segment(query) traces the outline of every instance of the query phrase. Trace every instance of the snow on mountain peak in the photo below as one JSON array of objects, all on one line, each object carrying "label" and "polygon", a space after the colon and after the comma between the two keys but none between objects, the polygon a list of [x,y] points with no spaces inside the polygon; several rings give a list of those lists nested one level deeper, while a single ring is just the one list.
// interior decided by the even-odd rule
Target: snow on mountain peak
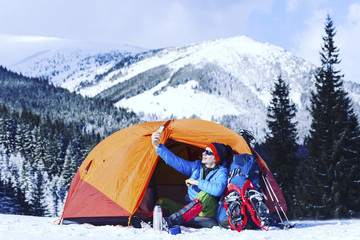
[{"label": "snow on mountain peak", "polygon": [[107,71],[123,58],[130,55],[135,55],[148,50],[142,48],[128,45],[95,43],[56,38],[26,37],[13,37],[13,42],[8,46],[16,46],[22,49],[27,49],[28,56],[13,64],[7,66],[11,71],[20,72],[24,75],[32,77],[43,77],[47,78],[54,84],[68,89],[74,91],[83,83],[93,80],[96,76],[102,74]]},{"label": "snow on mountain peak", "polygon": [[[108,98],[114,102],[116,106],[132,109],[146,120],[162,120],[170,118],[196,117],[228,124],[233,128],[245,128],[252,131],[259,140],[263,139],[265,134],[267,108],[269,104],[274,83],[280,75],[290,85],[290,98],[296,105],[298,111],[295,120],[299,122],[298,129],[301,141],[310,128],[309,113],[306,109],[310,102],[310,92],[314,87],[314,74],[317,67],[296,56],[280,47],[256,41],[244,36],[196,43],[187,45],[148,51],[144,49],[128,46],[124,47],[70,42],[42,52],[17,64],[14,68],[26,75],[35,76],[46,76],[54,84],[90,97]],[[345,87],[351,97],[355,100],[354,107],[356,111],[360,111],[359,99],[360,94],[354,84],[348,83]]]},{"label": "snow on mountain peak", "polygon": [[206,120],[222,121],[223,116],[238,116],[238,123],[236,127],[246,128],[254,131],[258,138],[263,139],[266,122],[266,108],[270,102],[272,89],[275,81],[280,74],[290,83],[292,101],[297,105],[300,111],[297,117],[300,125],[302,137],[309,128],[308,115],[305,110],[309,97],[309,91],[312,86],[313,73],[315,66],[295,56],[281,48],[265,43],[261,43],[242,36],[164,49],[130,65],[112,72],[99,83],[80,89],[80,93],[86,95],[110,98],[119,106],[131,109],[143,116],[147,120],[154,120],[151,116],[156,115],[156,119],[199,117]]}]

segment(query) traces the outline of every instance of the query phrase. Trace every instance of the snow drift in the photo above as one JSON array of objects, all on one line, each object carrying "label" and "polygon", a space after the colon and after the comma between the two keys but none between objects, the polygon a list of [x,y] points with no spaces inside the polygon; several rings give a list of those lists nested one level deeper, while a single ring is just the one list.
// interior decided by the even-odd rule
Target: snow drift
[{"label": "snow drift", "polygon": [[54,240],[75,239],[93,240],[130,239],[150,239],[148,240],[160,239],[199,240],[197,239],[218,240],[220,236],[222,240],[226,240],[241,239],[245,240],[250,239],[285,240],[299,240],[303,239],[320,240],[337,240],[341,239],[346,240],[356,240],[360,239],[360,219],[346,220],[308,221],[293,221],[297,223],[295,228],[288,230],[284,230],[273,228],[268,231],[258,230],[244,230],[240,233],[218,227],[199,229],[181,227],[182,233],[174,236],[164,232],[157,232],[150,228],[139,229],[127,228],[115,226],[94,226],[85,224],[83,225],[57,225],[57,218],[41,217],[10,215],[0,214],[0,233],[1,239],[25,239],[29,240],[50,239]]}]

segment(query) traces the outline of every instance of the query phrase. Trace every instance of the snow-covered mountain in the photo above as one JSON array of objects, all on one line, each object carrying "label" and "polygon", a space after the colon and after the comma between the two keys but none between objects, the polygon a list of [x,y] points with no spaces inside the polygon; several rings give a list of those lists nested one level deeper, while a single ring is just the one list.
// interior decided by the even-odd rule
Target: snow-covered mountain
[{"label": "snow-covered mountain", "polygon": [[[235,130],[244,128],[252,131],[259,140],[263,139],[266,127],[266,110],[271,98],[271,90],[279,75],[290,84],[290,96],[298,110],[296,118],[298,125],[300,140],[308,133],[310,122],[309,113],[306,109],[309,104],[310,91],[314,86],[314,74],[316,66],[302,59],[279,47],[266,43],[257,42],[243,36],[226,39],[222,39],[183,46],[151,51],[139,50],[90,53],[90,48],[81,51],[76,45],[72,50],[58,49],[26,59],[10,68],[21,72],[26,75],[45,75],[55,84],[89,97],[99,97],[111,99],[115,105],[131,109],[137,113],[145,120],[162,120],[170,118],[184,118],[196,117],[219,122]],[[345,89],[353,100],[355,110],[360,114],[360,85],[353,83],[345,82]]]},{"label": "snow-covered mountain", "polygon": [[69,89],[71,91],[79,91],[82,87],[99,79],[108,71],[112,68],[122,64],[124,66],[133,62],[137,61],[142,58],[153,53],[153,51],[149,51],[143,48],[127,45],[105,44],[86,42],[75,41],[66,39],[54,39],[51,41],[47,39],[46,45],[42,45],[39,51],[34,51],[32,55],[8,67],[12,70],[21,73],[26,76],[37,77],[41,77],[49,79],[54,85]]},{"label": "snow-covered mountain", "polygon": [[[144,113],[145,117],[155,114],[163,119],[173,116],[180,118],[196,116],[205,119],[222,122],[234,129],[245,128],[251,130],[259,139],[263,138],[266,125],[266,108],[270,101],[271,95],[270,91],[280,73],[289,83],[291,90],[291,97],[296,104],[299,110],[298,118],[300,131],[303,137],[309,126],[308,115],[304,110],[309,100],[309,91],[312,85],[314,66],[307,62],[278,47],[269,44],[256,42],[246,37],[237,37],[232,38],[206,42],[180,47],[165,49],[149,57],[127,67],[114,72],[97,86],[88,87],[81,90],[82,94],[93,96],[107,97],[113,99],[117,106],[127,107],[139,113]],[[224,115],[228,116],[225,120]]]}]

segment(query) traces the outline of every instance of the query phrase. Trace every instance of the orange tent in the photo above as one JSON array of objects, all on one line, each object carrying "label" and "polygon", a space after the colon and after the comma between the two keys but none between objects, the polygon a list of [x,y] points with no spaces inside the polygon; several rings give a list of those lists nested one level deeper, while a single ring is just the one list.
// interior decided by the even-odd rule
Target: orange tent
[{"label": "orange tent", "polygon": [[[177,155],[189,161],[201,160],[201,153],[211,141],[230,145],[238,153],[246,153],[251,154],[251,150],[243,138],[235,132],[219,124],[204,120],[190,119],[182,119],[138,124],[121,130],[106,138],[95,147],[86,158],[73,178],[68,194],[61,219],[63,223],[91,223],[96,225],[113,224],[128,224],[128,218],[141,209],[151,211],[152,205],[144,201],[156,193],[156,197],[168,197],[178,201],[185,199],[186,189],[184,182],[187,177],[177,172],[159,159],[151,142],[151,134],[161,126],[165,126],[162,135],[161,142]],[[265,163],[261,159],[260,165],[267,168]],[[153,190],[147,187],[152,186]]]}]

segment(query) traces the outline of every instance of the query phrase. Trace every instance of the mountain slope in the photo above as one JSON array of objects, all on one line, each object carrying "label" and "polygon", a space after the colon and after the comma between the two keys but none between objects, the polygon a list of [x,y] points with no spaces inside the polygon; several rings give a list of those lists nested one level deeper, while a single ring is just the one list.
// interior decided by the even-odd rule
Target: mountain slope
[{"label": "mountain slope", "polygon": [[[296,105],[298,111],[296,117],[301,141],[308,132],[310,124],[309,112],[305,109],[309,106],[310,92],[314,86],[314,74],[317,67],[299,58],[279,47],[255,41],[244,36],[226,39],[222,39],[183,46],[132,54],[119,60],[114,60],[115,64],[97,66],[89,64],[89,70],[77,69],[74,74],[66,73],[67,78],[50,76],[52,82],[86,96],[110,99],[117,106],[131,109],[140,115],[143,120],[162,120],[170,118],[188,118],[193,117],[216,121],[234,130],[244,128],[252,131],[258,139],[263,140],[266,127],[266,110],[269,103],[274,82],[280,74],[290,86],[290,97]],[[348,82],[343,85],[353,100],[355,110],[360,114],[360,85]],[[41,66],[49,68],[45,60]],[[25,61],[30,65],[35,66],[34,62]]]},{"label": "mountain slope", "polygon": [[125,65],[137,61],[143,57],[152,53],[152,51],[148,51],[142,48],[126,45],[105,44],[75,41],[64,39],[56,39],[36,51],[30,56],[8,67],[13,71],[20,72],[24,75],[32,77],[41,77],[49,79],[54,85],[69,89],[71,91],[78,91],[81,87],[89,85],[94,81],[101,79],[102,74],[106,72],[120,64]]},{"label": "mountain slope", "polygon": [[100,134],[101,137],[105,137],[120,129],[140,122],[135,113],[121,108],[116,108],[108,101],[100,99],[93,99],[69,92],[67,89],[56,87],[46,81],[33,78],[28,78],[12,72],[0,66],[0,106],[4,105],[10,110],[20,112],[25,108],[40,116],[44,119],[48,118],[52,121],[60,120],[65,123],[75,123],[80,129],[83,132],[91,133],[93,131]]},{"label": "mountain slope", "polygon": [[[299,111],[298,117],[300,133],[303,137],[309,127],[308,114],[305,110],[309,100],[309,92],[313,84],[313,74],[316,67],[276,46],[257,42],[245,37],[237,37],[228,39],[224,39],[162,50],[151,56],[124,68],[113,72],[96,87],[84,88],[80,90],[82,94],[104,98],[109,98],[118,106],[129,108],[149,119],[159,118],[163,119],[171,117],[197,117],[209,120],[218,121],[234,129],[245,128],[253,131],[258,138],[263,139],[266,124],[266,108],[270,101],[271,96],[270,91],[279,74],[290,83],[291,97]],[[231,123],[227,120],[231,118]]]}]

